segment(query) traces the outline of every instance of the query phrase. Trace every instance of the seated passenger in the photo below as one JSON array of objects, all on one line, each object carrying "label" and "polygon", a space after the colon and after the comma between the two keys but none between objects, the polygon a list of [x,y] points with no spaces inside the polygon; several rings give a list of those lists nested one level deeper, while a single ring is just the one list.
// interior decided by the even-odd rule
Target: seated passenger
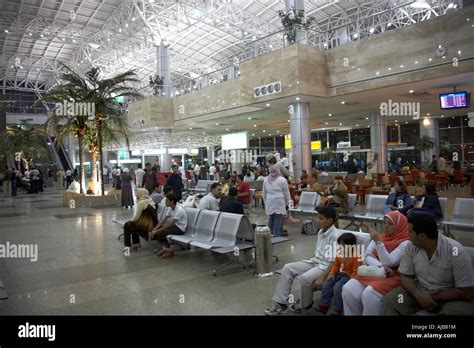
[{"label": "seated passenger", "polygon": [[[411,315],[422,309],[444,315],[474,315],[474,275],[471,257],[462,245],[458,242],[439,233],[436,221],[431,215],[423,214],[411,215],[409,221],[409,237],[411,242],[407,247],[401,261],[399,269],[401,276],[401,286],[394,289],[385,296],[383,311],[383,315]],[[402,297],[404,301],[398,301]]]},{"label": "seated passenger", "polygon": [[250,187],[248,183],[244,182],[244,178],[242,174],[238,174],[236,182],[236,186],[238,191],[238,199],[244,204],[249,204],[250,196]]},{"label": "seated passenger", "polygon": [[162,192],[162,186],[160,183],[156,183],[153,191],[150,197],[156,205],[161,203],[165,197],[165,196]]},{"label": "seated passenger", "polygon": [[375,278],[358,276],[350,280],[343,286],[342,293],[344,312],[345,315],[380,315],[382,310],[384,295],[396,287],[400,285],[400,276],[397,270],[406,247],[409,243],[408,236],[407,218],[403,214],[398,211],[391,211],[384,216],[384,232],[380,234],[373,228],[369,229],[372,240],[369,244],[366,251],[364,263],[369,266],[384,267],[387,277],[385,278]]},{"label": "seated passenger", "polygon": [[229,193],[229,185],[228,185],[226,180],[225,177],[220,177],[220,182],[222,194],[222,196],[227,196]]},{"label": "seated passenger", "polygon": [[265,314],[271,316],[288,313],[289,298],[293,282],[297,277],[300,281],[300,296],[299,303],[293,303],[289,308],[295,312],[300,313],[312,307],[314,289],[320,290],[324,281],[331,270],[335,257],[335,252],[329,252],[336,243],[340,233],[338,229],[333,225],[336,220],[336,213],[333,207],[320,207],[318,211],[319,225],[321,229],[318,233],[315,251],[315,255],[307,260],[285,264],[273,296],[274,305],[269,309],[265,310]]},{"label": "seated passenger", "polygon": [[140,250],[140,237],[141,237],[148,241],[148,233],[157,225],[157,220],[155,208],[155,204],[149,196],[148,190],[143,188],[137,188],[137,207],[134,215],[131,221],[126,222],[124,226],[124,245],[126,249],[132,247],[132,250]]},{"label": "seated passenger", "polygon": [[302,189],[307,188],[307,183],[309,178],[306,170],[302,170],[302,174],[300,178],[301,186]]},{"label": "seated passenger", "polygon": [[442,211],[439,199],[437,194],[435,185],[430,182],[424,184],[423,188],[422,195],[416,196],[416,200],[420,206],[408,210],[407,214],[410,219],[410,215],[427,213],[431,215],[437,220],[442,219]]},{"label": "seated passenger", "polygon": [[219,183],[213,183],[210,188],[212,192],[210,192],[202,198],[201,199],[198,204],[197,209],[204,210],[212,210],[217,211],[219,210],[219,206],[218,199],[220,198],[221,194],[221,187]]},{"label": "seated passenger", "polygon": [[229,190],[229,195],[226,197],[221,198],[220,207],[220,211],[229,213],[240,214],[245,215],[243,205],[238,199],[237,201],[237,188],[233,187],[232,186]]},{"label": "seated passenger", "polygon": [[390,193],[385,202],[383,210],[384,210],[384,214],[394,210],[397,210],[406,215],[407,211],[413,207],[412,201],[410,196],[407,192],[406,184],[399,179],[396,179],[393,186],[394,192]]},{"label": "seated passenger", "polygon": [[164,196],[160,203],[161,204],[165,206],[166,206],[166,196],[169,194],[173,194],[173,188],[169,185],[165,185],[163,188],[163,192]]},{"label": "seated passenger", "polygon": [[67,192],[73,192],[79,194],[80,194],[80,184],[76,181],[76,177],[74,176],[72,176],[72,181],[67,190]]},{"label": "seated passenger", "polygon": [[360,255],[357,255],[356,250],[349,247],[350,246],[355,246],[357,242],[357,237],[351,233],[343,233],[337,240],[338,245],[342,247],[339,249],[334,263],[329,274],[323,284],[319,307],[315,309],[325,315],[330,307],[331,299],[334,295],[334,315],[342,315],[343,311],[342,290],[343,285],[356,276],[358,267],[360,264]]},{"label": "seated passenger", "polygon": [[340,180],[336,180],[335,184],[329,187],[324,194],[324,196],[319,205],[320,206],[330,206],[335,209],[337,214],[346,213],[348,212],[348,197],[349,199],[347,188],[344,183]]},{"label": "seated passenger", "polygon": [[185,209],[178,204],[177,197],[173,194],[168,194],[166,197],[166,204],[167,208],[165,218],[161,220],[155,228],[149,233],[149,240],[156,240],[161,244],[162,250],[157,253],[157,256],[161,256],[163,258],[168,258],[174,256],[174,253],[166,237],[169,235],[182,235],[186,231],[187,225],[187,215]]}]

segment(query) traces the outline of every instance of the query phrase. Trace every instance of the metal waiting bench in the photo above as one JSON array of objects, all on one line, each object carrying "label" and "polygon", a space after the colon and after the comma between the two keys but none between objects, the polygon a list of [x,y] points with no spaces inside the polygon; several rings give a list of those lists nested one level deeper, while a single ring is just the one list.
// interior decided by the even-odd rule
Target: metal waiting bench
[{"label": "metal waiting bench", "polygon": [[[372,223],[377,223],[382,221],[384,216],[383,211],[383,207],[386,200],[388,196],[377,195],[369,194],[367,199],[366,212],[363,214],[352,212],[348,212],[348,214],[340,214],[339,219],[350,220],[350,223],[343,229],[349,229],[347,228],[353,225],[357,228],[366,227],[365,222]],[[353,199],[351,196],[348,198]],[[354,205],[352,207],[354,207],[355,203],[354,201]],[[351,206],[349,204],[349,209]],[[359,224],[356,223],[359,222]]]},{"label": "metal waiting bench", "polygon": [[317,213],[316,208],[320,200],[320,195],[316,192],[302,192],[297,207],[291,208],[288,210],[292,213],[306,213],[313,214]]},{"label": "metal waiting bench", "polygon": [[209,187],[214,183],[216,183],[219,181],[209,180],[199,180],[195,188],[187,188],[186,191],[198,193],[205,193],[209,191]]},{"label": "metal waiting bench", "polygon": [[[211,251],[218,254],[224,254],[229,256],[230,260],[213,270],[214,275],[217,275],[217,271],[222,269],[227,266],[234,263],[242,265],[245,269],[248,265],[240,260],[240,251],[251,250],[255,249],[255,237],[254,230],[247,216],[208,210],[199,210],[195,208],[185,208],[188,215],[188,228],[184,235],[172,235],[168,236],[169,241],[178,243],[189,247],[192,246]],[[282,243],[291,240],[286,237],[273,237],[272,244]]]},{"label": "metal waiting bench", "polygon": [[[452,219],[450,220],[443,219],[441,223],[442,223],[443,227],[443,233],[449,237],[456,238],[451,232],[451,228],[458,230],[465,231],[474,232],[474,198],[456,198],[455,200]],[[445,216],[443,210],[443,217]]]}]

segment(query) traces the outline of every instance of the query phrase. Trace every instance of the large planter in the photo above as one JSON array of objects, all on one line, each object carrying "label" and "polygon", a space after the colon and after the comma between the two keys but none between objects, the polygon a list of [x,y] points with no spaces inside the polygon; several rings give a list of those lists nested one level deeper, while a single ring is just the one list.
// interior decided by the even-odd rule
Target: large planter
[{"label": "large planter", "polygon": [[84,207],[98,207],[117,206],[121,205],[121,190],[109,190],[107,195],[103,196],[85,195],[83,196],[79,194],[71,192],[67,192],[63,193],[63,206],[68,207],[72,209]]}]

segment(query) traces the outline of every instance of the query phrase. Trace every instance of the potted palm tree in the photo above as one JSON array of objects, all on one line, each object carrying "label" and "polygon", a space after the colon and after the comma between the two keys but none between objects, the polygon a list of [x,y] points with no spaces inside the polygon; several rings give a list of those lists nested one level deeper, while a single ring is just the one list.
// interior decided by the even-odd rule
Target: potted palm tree
[{"label": "potted palm tree", "polygon": [[[101,195],[104,195],[104,186],[102,178],[102,171],[103,165],[102,152],[103,144],[102,129],[104,124],[109,123],[124,122],[123,116],[125,113],[124,106],[117,102],[117,98],[124,97],[134,97],[139,98],[143,96],[140,93],[136,92],[134,88],[129,86],[130,83],[139,82],[133,69],[106,79],[101,78],[99,68],[93,68],[85,73],[84,77],[80,76],[68,67],[64,65],[66,71],[62,76],[63,83],[54,89],[41,100],[60,102],[71,99],[77,101],[93,104],[94,108],[93,120],[95,124],[99,158],[98,177],[100,181]],[[75,132],[80,141],[84,140],[85,132],[91,126],[87,122],[87,117],[78,117],[82,127],[79,128],[80,132]],[[81,177],[83,177],[83,163],[81,166]],[[121,127],[126,128],[125,124]]]},{"label": "potted palm tree", "polygon": [[430,158],[427,158],[427,151],[432,149],[433,148],[435,144],[435,140],[431,137],[427,135],[424,135],[417,139],[415,143],[415,148],[419,150],[422,154],[423,155],[422,164],[422,170],[425,171],[427,170],[431,162],[430,163]]}]

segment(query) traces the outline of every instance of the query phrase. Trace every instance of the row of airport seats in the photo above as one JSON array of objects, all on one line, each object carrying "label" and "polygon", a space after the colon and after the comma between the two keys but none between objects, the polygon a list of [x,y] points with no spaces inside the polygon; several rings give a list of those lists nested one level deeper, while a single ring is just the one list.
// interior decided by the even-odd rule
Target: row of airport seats
[{"label": "row of airport seats", "polygon": [[[439,199],[444,218],[438,222],[446,235],[453,237],[451,230],[453,229],[467,231],[474,231],[474,203],[474,198],[455,198],[453,213],[451,220],[446,218],[446,211],[448,198],[440,197]],[[349,220],[350,224],[345,227],[346,229],[350,226],[354,225],[359,228],[363,226],[365,222],[372,223],[378,223],[382,221],[384,216],[383,207],[388,196],[368,194],[368,198],[365,213],[356,213],[354,210],[357,198],[356,194],[349,194],[349,210],[347,214],[340,214],[339,219]],[[290,212],[316,214],[316,208],[320,201],[321,196],[316,192],[302,192],[298,206],[289,209]],[[412,195],[413,203],[415,203],[415,197]],[[361,223],[358,226],[357,222]]]},{"label": "row of airport seats", "polygon": [[[188,222],[186,232],[182,235],[172,235],[168,236],[170,243],[174,243],[190,247],[195,247],[207,250],[219,254],[224,254],[229,256],[230,260],[224,264],[214,269],[213,273],[217,276],[217,271],[233,263],[241,264],[244,268],[248,265],[233,256],[240,255],[240,251],[252,250],[256,247],[255,242],[255,233],[252,225],[246,215],[235,214],[209,210],[201,210],[194,208],[185,208],[187,215]],[[289,241],[291,239],[284,237],[273,237],[272,244]]]}]

